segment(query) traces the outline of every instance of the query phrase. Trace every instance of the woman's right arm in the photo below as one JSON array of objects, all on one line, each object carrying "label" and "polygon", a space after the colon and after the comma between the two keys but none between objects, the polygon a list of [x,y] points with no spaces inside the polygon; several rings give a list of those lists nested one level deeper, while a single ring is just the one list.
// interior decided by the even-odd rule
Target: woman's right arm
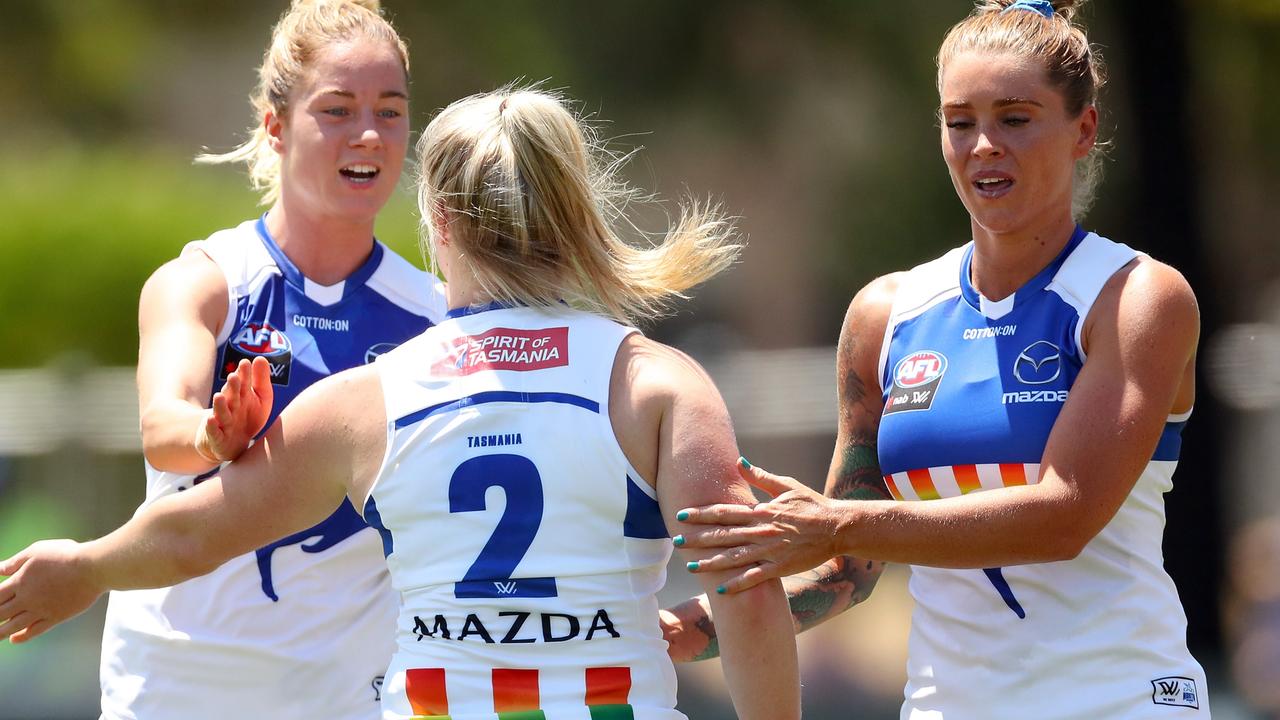
[{"label": "woman's right arm", "polygon": [[[837,499],[890,499],[878,462],[877,437],[883,406],[878,379],[879,354],[899,276],[891,275],[876,279],[861,290],[851,302],[843,324],[837,348],[837,382],[838,420],[837,437],[825,487],[825,496]],[[837,616],[870,596],[884,568],[881,562],[841,554],[814,568],[782,578],[797,634]],[[702,660],[718,655],[717,628],[706,596],[696,597],[663,611],[663,628],[672,659],[678,662]]]},{"label": "woman's right arm", "polygon": [[271,408],[271,387],[269,382],[258,390],[265,404],[245,419],[246,427],[219,427],[206,403],[212,392],[217,349],[216,339],[226,318],[229,300],[226,280],[217,265],[201,251],[189,251],[157,269],[144,285],[139,302],[139,353],[137,376],[143,452],[149,464],[160,470],[188,474],[202,473],[240,454],[265,423]]},{"label": "woman's right arm", "polygon": [[[692,503],[709,502],[755,504],[754,496],[733,465],[738,452],[728,413],[712,381],[695,361],[672,349],[634,335],[625,341],[614,371],[611,414],[619,440],[635,468],[647,481],[654,482],[665,521],[672,528],[675,511]],[[763,583],[742,597],[714,593],[717,584],[732,575],[727,573],[707,573],[699,575],[719,624],[719,647],[724,673],[736,711],[741,718],[779,720],[800,717],[799,666],[785,597],[779,581]],[[686,561],[702,560],[706,553],[683,553]]]}]

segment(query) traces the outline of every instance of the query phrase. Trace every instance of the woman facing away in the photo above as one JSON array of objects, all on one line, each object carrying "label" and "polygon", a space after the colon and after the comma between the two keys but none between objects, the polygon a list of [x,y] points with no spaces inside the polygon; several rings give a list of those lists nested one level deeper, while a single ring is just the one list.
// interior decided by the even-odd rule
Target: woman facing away
[{"label": "woman facing away", "polygon": [[[396,187],[408,145],[407,55],[404,43],[371,2],[299,0],[276,24],[252,101],[258,125],[250,141],[227,155],[201,158],[213,162],[244,161],[270,208],[263,216],[194,243],[151,276],[140,297],[139,397],[148,483],[144,509],[176,493],[188,494],[217,476],[221,463],[239,454],[259,431],[307,387],[332,373],[365,364],[370,358],[418,334],[444,315],[443,289],[434,277],[414,267],[374,239],[374,220]],[[394,645],[391,641],[396,602],[381,556],[380,540],[347,502],[291,533],[237,546],[238,554],[209,575],[163,588],[112,593],[107,614],[101,668],[103,718],[133,719],[260,717],[367,719],[378,717],[379,684]],[[240,360],[260,358],[249,404],[224,426],[215,415],[214,388],[234,378]]]},{"label": "woman facing away", "polygon": [[[1175,269],[1084,229],[1072,218],[1091,189],[1087,170],[1097,137],[1096,95],[1102,71],[1069,1],[985,0],[946,36],[938,56],[942,151],[954,186],[971,219],[971,242],[919,267],[875,280],[852,299],[838,347],[840,425],[826,497],[742,462],[742,474],[776,497],[753,509],[718,506],[686,509],[677,516],[691,524],[676,545],[720,551],[695,570],[740,573],[718,589],[730,595],[765,580],[829,564],[789,583],[797,610],[839,590],[845,594],[815,610],[819,620],[866,595],[879,567],[851,557],[912,564],[913,619],[902,718],[1208,718],[1204,671],[1186,650],[1186,617],[1162,561],[1163,503],[1180,450],[1180,432],[1192,409],[1198,313],[1193,292]],[[690,601],[665,617],[675,655],[706,653],[714,632],[701,601]]]},{"label": "woman facing away", "polygon": [[[727,222],[694,204],[659,246],[639,250],[620,240],[614,229],[621,187],[593,148],[589,133],[556,96],[534,90],[505,89],[455,102],[432,121],[421,139],[419,204],[432,256],[446,277],[449,311],[445,320],[368,366],[339,373],[301,394],[253,447],[209,482],[151,504],[120,529],[100,540],[40,542],[0,565],[0,634],[22,642],[86,608],[105,588],[162,586],[210,570],[228,558],[313,524],[349,498],[380,533],[393,583],[402,599],[395,635],[398,647],[383,684],[383,717],[665,719],[684,718],[675,708],[675,676],[659,626],[656,597],[671,550],[665,525],[680,506],[753,501],[733,465],[735,440],[724,403],[704,371],[689,357],[640,335],[620,320],[657,315],[674,296],[725,269],[738,254]],[[798,672],[792,632],[780,583],[774,579],[737,594],[713,596],[727,680],[740,718],[799,718]],[[263,362],[243,362],[216,400],[231,424],[252,412]],[[708,589],[730,576],[712,572],[701,576]]]}]

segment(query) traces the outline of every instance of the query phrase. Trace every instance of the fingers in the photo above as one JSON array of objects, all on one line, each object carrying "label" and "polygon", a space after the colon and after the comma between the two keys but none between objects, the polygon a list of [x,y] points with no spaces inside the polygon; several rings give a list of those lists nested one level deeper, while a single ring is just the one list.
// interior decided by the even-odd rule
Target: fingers
[{"label": "fingers", "polygon": [[779,566],[768,563],[754,566],[718,586],[717,592],[723,594],[733,594],[747,590],[769,580],[779,577]]},{"label": "fingers", "polygon": [[736,504],[718,504],[706,506],[682,509],[676,513],[676,520],[683,523],[696,524],[737,526],[748,525],[757,520],[757,515],[752,507]]},{"label": "fingers", "polygon": [[7,576],[12,576],[18,571],[25,562],[27,558],[27,550],[24,550],[0,563],[0,575]]},{"label": "fingers", "polygon": [[739,458],[737,468],[740,475],[751,485],[766,492],[775,497],[788,491],[797,490],[809,490],[803,484],[790,477],[775,475],[761,468],[754,466],[744,458]]},{"label": "fingers", "polygon": [[259,356],[254,358],[251,369],[252,388],[259,402],[263,403],[268,409],[273,401],[273,388],[270,373],[270,363],[264,358]]},{"label": "fingers", "polygon": [[10,637],[15,633],[28,627],[33,621],[33,616],[27,612],[18,612],[17,614],[0,623],[0,638]]},{"label": "fingers", "polygon": [[211,437],[220,437],[224,428],[231,426],[233,422],[233,417],[229,400],[222,392],[214,396],[212,404],[212,411],[206,420],[206,430]]},{"label": "fingers", "polygon": [[[24,629],[9,636],[10,642],[14,644],[21,644],[37,637],[45,632],[53,626],[43,621],[36,621]],[[3,633],[0,633],[0,637],[3,637]]]},{"label": "fingers", "polygon": [[688,563],[687,568],[691,573],[729,570],[751,566],[769,560],[769,553],[767,548],[759,545],[747,545],[733,547],[703,560]]},{"label": "fingers", "polygon": [[678,547],[686,549],[699,548],[721,548],[734,547],[752,544],[762,537],[774,535],[766,529],[755,527],[717,527],[712,529],[700,530],[692,530],[686,533],[676,535],[673,539],[673,544]]}]

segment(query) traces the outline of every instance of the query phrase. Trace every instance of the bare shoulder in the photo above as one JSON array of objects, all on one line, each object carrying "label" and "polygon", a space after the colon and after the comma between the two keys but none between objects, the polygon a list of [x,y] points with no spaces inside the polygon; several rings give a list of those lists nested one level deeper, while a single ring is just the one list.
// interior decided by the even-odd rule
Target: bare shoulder
[{"label": "bare shoulder", "polygon": [[650,399],[672,398],[687,390],[703,386],[714,386],[709,376],[701,365],[689,355],[675,348],[643,336],[637,332],[622,340],[615,362],[615,378],[622,369],[624,376],[630,380],[636,395]]},{"label": "bare shoulder", "polygon": [[681,351],[636,333],[624,339],[615,358],[611,379],[609,413],[614,432],[627,458],[647,482],[656,486],[660,441],[659,432],[664,420],[671,417],[677,406],[708,405],[713,408],[723,408],[723,402],[710,377],[698,362]]},{"label": "bare shoulder", "polygon": [[889,319],[898,288],[905,273],[895,272],[874,279],[858,291],[851,301],[845,317],[841,335],[843,340],[846,336],[874,337],[878,340],[882,335]]},{"label": "bare shoulder", "polygon": [[1131,336],[1134,332],[1165,336],[1194,345],[1199,333],[1199,309],[1193,290],[1182,274],[1173,267],[1144,255],[1140,255],[1113,275],[1103,287],[1087,320],[1086,339],[1101,330],[1105,332],[1109,329],[1120,331],[1122,337]]},{"label": "bare shoulder", "polygon": [[187,252],[162,265],[152,273],[143,286],[139,302],[140,320],[144,325],[158,316],[194,316],[200,318],[212,331],[217,332],[225,316],[229,294],[226,279],[216,264],[202,252]]}]

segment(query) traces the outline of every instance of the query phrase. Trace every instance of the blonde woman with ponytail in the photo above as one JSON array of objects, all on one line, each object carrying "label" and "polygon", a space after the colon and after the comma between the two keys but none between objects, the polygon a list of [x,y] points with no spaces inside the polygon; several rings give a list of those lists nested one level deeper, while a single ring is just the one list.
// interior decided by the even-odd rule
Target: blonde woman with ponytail
[{"label": "blonde woman with ponytail", "polygon": [[[398,182],[408,145],[408,52],[373,0],[296,0],[276,25],[252,98],[254,124],[249,141],[229,153],[199,157],[205,163],[245,163],[267,212],[195,243],[153,274],[140,295],[138,385],[147,480],[145,508],[209,492],[223,463],[237,456],[269,422],[307,386],[415,336],[441,317],[444,309],[440,284],[373,239],[374,221]],[[174,574],[141,590],[112,593],[106,619],[101,665],[102,717],[111,720],[294,718],[369,720],[379,717],[380,679],[392,651],[395,604],[377,536],[348,503],[285,536],[265,535],[250,543],[238,531],[223,527],[205,549],[158,534],[145,536],[147,544],[167,546],[187,568],[212,548],[237,550],[217,572],[186,583]],[[279,498],[263,498],[262,512],[286,513]],[[217,528],[216,518],[197,511],[197,522]],[[226,382],[230,391],[219,399],[213,393]]]},{"label": "blonde woman with ponytail", "polygon": [[[1194,397],[1194,362],[1199,326],[1195,295],[1176,269],[1079,226],[1095,183],[1101,61],[1074,17],[1078,1],[983,0],[949,32],[938,54],[941,150],[957,193],[971,220],[971,240],[934,261],[875,280],[852,300],[841,335],[837,365],[841,420],[825,496],[742,461],[741,474],[775,498],[756,507],[690,507],[680,544],[716,554],[695,570],[737,573],[723,587],[730,594],[793,572],[787,586],[803,630],[867,597],[884,561],[912,564],[913,613],[902,718],[927,719],[1209,718],[1205,674],[1186,646],[1186,618],[1162,559],[1163,494],[1169,491]],[[673,653],[687,659],[703,654],[715,631],[703,601],[690,601],[666,617]]]},{"label": "blonde woman with ponytail", "polygon": [[[421,138],[419,200],[425,242],[447,281],[447,315],[441,322],[368,366],[340,373],[303,392],[254,446],[207,483],[151,504],[115,533],[93,542],[54,541],[36,544],[0,565],[11,619],[0,631],[22,641],[86,608],[105,589],[162,585],[208,571],[237,554],[313,524],[348,498],[378,530],[401,605],[394,635],[398,646],[382,685],[382,718],[494,718],[678,720],[674,671],[659,626],[656,593],[663,583],[677,509],[687,505],[754,502],[747,485],[735,472],[736,443],[724,403],[704,370],[684,354],[642,336],[628,323],[652,318],[697,284],[726,269],[738,255],[731,224],[716,212],[695,204],[684,208],[675,227],[651,247],[635,247],[621,238],[628,189],[563,99],[545,91],[510,87],[453,103],[431,122]],[[779,720],[799,718],[798,669],[792,627],[781,585],[775,579],[734,595],[712,594],[725,673],[739,718]],[[214,398],[233,426],[254,413],[240,398],[258,393],[267,359],[256,359]],[[700,573],[708,591],[730,575]]]}]

